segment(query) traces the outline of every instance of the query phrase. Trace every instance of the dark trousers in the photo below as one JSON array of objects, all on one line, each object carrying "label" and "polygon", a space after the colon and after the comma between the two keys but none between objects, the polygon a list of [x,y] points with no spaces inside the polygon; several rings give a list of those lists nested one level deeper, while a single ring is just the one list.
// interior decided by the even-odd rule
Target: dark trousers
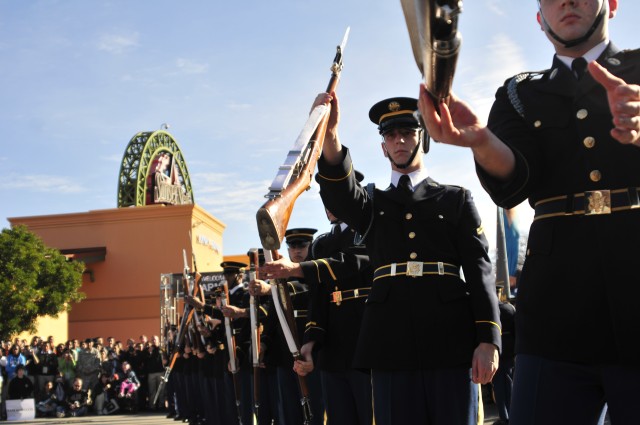
[{"label": "dark trousers", "polygon": [[[257,421],[257,425],[271,425],[272,423],[279,424],[278,417],[279,417],[278,406],[278,395],[277,378],[275,373],[275,369],[271,368],[268,369],[262,368],[259,371],[259,405]],[[251,385],[253,391],[255,381],[252,372],[251,376],[252,380]],[[252,393],[252,403],[254,402]]]},{"label": "dark trousers", "polygon": [[[284,420],[283,404],[281,400],[281,392],[278,380],[277,371],[277,367],[273,366],[267,366],[266,370],[267,380],[267,390],[269,394],[269,406],[271,414],[275,420],[275,424],[280,425],[285,424]],[[270,422],[266,422],[266,425],[270,425]],[[265,423],[261,423],[260,425],[265,425]],[[262,402],[260,406],[263,406]]]},{"label": "dark trousers", "polygon": [[252,379],[253,375],[248,366],[246,366],[239,369],[238,374],[238,381],[240,385],[241,409],[242,421],[243,425],[253,425],[254,420],[253,407],[253,402]]},{"label": "dark trousers", "polygon": [[205,413],[205,400],[203,396],[202,389],[202,382],[204,378],[200,373],[192,373],[191,376],[191,387],[193,390],[191,396],[193,399],[193,407],[194,411],[191,417],[195,422],[197,418],[204,417]]},{"label": "dark trousers", "polygon": [[[283,417],[281,421],[283,425],[298,425],[303,423],[303,414],[300,401],[301,397],[297,375],[292,368],[286,367],[277,367],[277,373]],[[312,425],[320,425],[324,423],[324,405],[322,393],[322,386],[319,371],[315,371],[306,376],[311,408],[311,412],[313,416]]]},{"label": "dark trousers", "polygon": [[350,370],[345,372],[335,372],[321,371],[321,378],[327,414],[327,425],[372,425],[373,417],[371,375],[355,370]]},{"label": "dark trousers", "polygon": [[634,424],[639,422],[637,406],[640,395],[640,368],[619,366],[591,366],[555,361],[536,356],[526,355],[518,355],[516,359],[510,424],[515,425],[561,425],[573,424],[588,425],[601,423],[605,402],[608,406],[609,417],[614,425]]},{"label": "dark trousers", "polygon": [[204,416],[205,416],[207,425],[219,425],[224,424],[223,415],[222,415],[224,407],[220,405],[219,399],[216,389],[216,380],[212,377],[203,377],[203,384],[202,393],[205,407]]},{"label": "dark trousers", "polygon": [[394,425],[401,424],[424,425],[477,425],[478,405],[478,385],[473,383],[471,379],[471,370],[466,368],[454,369],[419,370],[409,371],[390,371],[372,370],[372,380],[374,407],[374,413],[376,425]]},{"label": "dark trousers", "polygon": [[179,416],[183,418],[189,418],[191,415],[191,411],[189,402],[188,387],[187,385],[188,379],[187,375],[186,375],[181,372],[173,372],[172,374],[175,378],[174,385],[175,383],[176,405],[176,409]]},{"label": "dark trousers", "polygon": [[513,370],[514,366],[513,361],[507,361],[501,360],[497,371],[492,381],[493,391],[496,405],[500,419],[509,421],[509,413],[511,400],[513,381]]},{"label": "dark trousers", "polygon": [[[241,421],[239,419],[242,413],[241,408],[238,404],[239,400],[236,400],[234,381],[233,373],[224,371],[224,378],[225,410],[225,424],[236,425]],[[238,378],[238,384],[241,385],[240,375]]]},{"label": "dark trousers", "polygon": [[[166,383],[164,393],[167,401],[167,405],[168,413],[175,415],[177,414],[176,403],[176,391],[175,387],[176,373],[172,372],[169,376],[168,380]],[[163,405],[163,400],[159,398],[159,402]]]}]

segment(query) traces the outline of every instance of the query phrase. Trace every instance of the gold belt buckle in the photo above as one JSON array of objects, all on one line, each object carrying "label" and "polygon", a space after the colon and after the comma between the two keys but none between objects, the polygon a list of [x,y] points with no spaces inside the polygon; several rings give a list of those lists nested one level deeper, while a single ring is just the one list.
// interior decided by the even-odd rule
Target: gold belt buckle
[{"label": "gold belt buckle", "polygon": [[585,215],[594,215],[611,214],[611,195],[610,190],[596,190],[594,191],[588,191],[584,193],[585,199]]},{"label": "gold belt buckle", "polygon": [[336,291],[331,294],[332,296],[332,301],[338,305],[342,302],[342,292],[340,291]]},{"label": "gold belt buckle", "polygon": [[407,264],[406,276],[417,277],[421,277],[423,274],[423,262],[410,261]]}]

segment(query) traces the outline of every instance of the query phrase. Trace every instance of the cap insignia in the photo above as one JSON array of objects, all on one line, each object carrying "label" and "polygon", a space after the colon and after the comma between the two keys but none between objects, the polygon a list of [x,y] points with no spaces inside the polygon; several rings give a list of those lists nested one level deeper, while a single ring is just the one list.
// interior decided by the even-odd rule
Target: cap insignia
[{"label": "cap insignia", "polygon": [[388,109],[393,112],[397,111],[400,109],[400,105],[397,101],[393,101],[388,104]]}]

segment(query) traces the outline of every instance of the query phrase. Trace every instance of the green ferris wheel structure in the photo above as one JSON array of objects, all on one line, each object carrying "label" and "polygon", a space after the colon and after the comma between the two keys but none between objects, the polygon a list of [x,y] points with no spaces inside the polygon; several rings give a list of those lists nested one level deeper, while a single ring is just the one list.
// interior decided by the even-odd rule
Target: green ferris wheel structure
[{"label": "green ferris wheel structure", "polygon": [[190,178],[184,157],[175,139],[165,129],[151,132],[140,132],[133,136],[126,148],[121,164],[118,181],[118,194],[117,204],[119,208],[135,206],[142,206],[155,203],[153,193],[153,179],[160,158],[168,158],[171,163],[171,176],[165,178],[171,178],[175,187],[180,191],[178,198],[180,202],[165,202],[169,203],[194,203],[193,193]]}]

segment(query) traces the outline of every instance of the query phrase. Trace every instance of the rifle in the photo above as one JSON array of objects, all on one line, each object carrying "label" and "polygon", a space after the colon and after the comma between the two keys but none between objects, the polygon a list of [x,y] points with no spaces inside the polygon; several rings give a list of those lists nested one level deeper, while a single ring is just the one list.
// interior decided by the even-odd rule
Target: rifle
[{"label": "rifle", "polygon": [[[242,425],[242,418],[240,402],[240,383],[238,375],[238,367],[236,361],[236,343],[232,327],[232,320],[225,315],[224,320],[226,337],[230,361],[230,369],[232,374],[235,397],[235,402],[237,410],[238,420],[239,425]],[[229,305],[229,292],[227,280],[224,280],[223,287],[223,293],[221,300],[222,307]]]},{"label": "rifle", "polygon": [[[293,314],[293,308],[287,282],[281,279],[276,279],[276,284],[271,284],[271,291],[273,299],[273,303],[289,350],[295,360],[305,360],[300,351],[300,346],[296,323]],[[301,402],[304,420],[303,425],[310,425],[313,418],[310,402],[310,396],[306,377],[296,374],[298,379],[299,386],[301,394]],[[280,257],[278,252],[265,250],[265,261],[269,262]]]},{"label": "rifle", "polygon": [[401,0],[402,6],[415,60],[424,78],[427,89],[436,103],[447,99],[450,93],[462,39],[457,29],[458,25],[458,17],[462,10],[462,0]]},{"label": "rifle", "polygon": [[[258,413],[260,404],[260,335],[259,310],[259,297],[250,294],[250,318],[251,340],[251,346],[252,362],[254,374],[253,379],[254,412],[257,419],[259,417]],[[259,259],[259,254],[257,249],[251,248],[247,254],[250,260],[249,276],[249,280],[252,281],[256,279],[258,275]]]},{"label": "rifle", "polygon": [[[269,193],[265,196],[268,200],[258,211],[256,217],[261,244],[265,250],[275,250],[279,249],[291,215],[295,201],[302,192],[309,189],[316,164],[322,150],[330,109],[329,105],[318,105],[312,111],[297,139],[269,188]],[[342,55],[351,28],[347,28],[341,44],[337,47],[337,51],[331,67],[331,77],[326,92],[331,93],[336,89],[343,66],[342,61]]]},{"label": "rifle", "polygon": [[[160,394],[169,377],[177,359],[180,355],[180,349],[187,335],[188,329],[195,311],[189,304],[185,303],[180,325],[173,345],[169,364],[165,369],[165,373],[162,378],[154,397],[154,405],[156,404]],[[190,269],[188,264],[185,250],[183,248],[183,260],[184,264],[182,281],[185,297],[189,290],[189,275]]]},{"label": "rifle", "polygon": [[[193,286],[189,288],[190,294],[194,297],[198,297],[203,304],[205,303],[204,296],[204,291],[200,282],[202,277],[198,270],[195,254],[192,248],[192,258],[194,270]],[[195,346],[200,353],[205,351],[206,342],[205,338],[198,329],[198,326],[205,327],[204,321],[194,308],[195,333],[200,337],[196,339]],[[191,232],[189,232],[190,241],[191,239]],[[185,265],[186,263],[186,257],[185,259]]]}]

